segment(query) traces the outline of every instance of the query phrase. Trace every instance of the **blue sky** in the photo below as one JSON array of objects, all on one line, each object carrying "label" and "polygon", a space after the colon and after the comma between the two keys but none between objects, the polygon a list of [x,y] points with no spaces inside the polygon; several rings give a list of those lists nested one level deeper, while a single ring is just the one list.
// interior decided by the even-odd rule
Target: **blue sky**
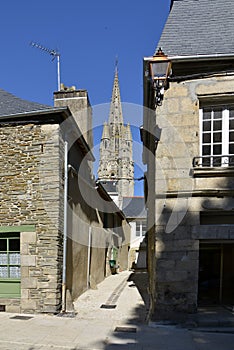
[{"label": "blue sky", "polygon": [[[32,40],[49,48],[59,50],[61,57],[61,82],[68,86],[75,85],[77,89],[87,89],[92,107],[110,102],[113,82],[116,56],[118,57],[118,64],[121,98],[123,103],[141,105],[143,97],[142,76],[142,61],[144,56],[149,56],[153,54],[169,12],[170,0],[149,0],[145,1],[135,0],[117,0],[84,1],[74,0],[65,1],[57,0],[42,0],[38,1],[26,0],[10,0],[1,2],[0,23],[1,45],[0,87],[24,99],[50,105],[53,105],[53,93],[57,88],[56,60],[52,61],[50,56],[46,53],[29,45]],[[134,126],[142,124],[140,113],[136,113],[140,115],[133,120]],[[95,125],[101,124],[102,120],[94,120]],[[132,123],[125,114],[124,121]],[[103,116],[104,121],[109,116]]]}]

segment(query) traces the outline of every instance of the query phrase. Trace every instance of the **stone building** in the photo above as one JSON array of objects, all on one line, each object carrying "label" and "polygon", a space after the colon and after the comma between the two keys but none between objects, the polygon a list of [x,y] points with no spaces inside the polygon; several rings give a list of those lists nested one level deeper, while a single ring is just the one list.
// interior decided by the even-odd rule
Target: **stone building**
[{"label": "stone building", "polygon": [[[91,164],[94,158],[87,142],[92,143],[91,135],[84,137],[70,109],[64,103],[58,107],[52,107],[22,100],[3,90],[0,90],[0,145],[1,149],[0,164],[1,186],[0,229],[0,311],[33,313],[37,312],[50,312],[54,313],[72,308],[72,301],[88,288],[93,287],[111,273],[109,263],[113,249],[118,251],[118,264],[125,270],[128,266],[128,247],[130,228],[124,216],[101,186],[95,184]],[[87,92],[83,91],[67,92],[69,99],[73,94],[87,106],[88,102]],[[64,99],[66,91],[60,91],[60,97]],[[84,130],[91,130],[83,124]]]},{"label": "stone building", "polygon": [[[234,52],[232,39],[234,30],[234,8],[231,0],[222,1],[216,0],[189,0],[179,1],[173,0],[171,4],[171,10],[155,52],[159,63],[167,61],[171,64],[169,76],[163,84],[159,77],[155,80],[151,79],[150,64],[156,57],[144,57],[144,132],[142,137],[145,147],[143,159],[147,166],[147,191],[148,215],[148,263],[150,275],[151,313],[152,318],[171,318],[186,313],[195,312],[200,305],[223,305],[232,307],[234,303],[234,183],[233,179],[234,171]],[[161,137],[159,142],[153,131],[161,128]],[[161,62],[158,48],[162,48],[167,58],[161,52]]]},{"label": "stone building", "polygon": [[105,123],[103,127],[103,132],[100,145],[100,158],[98,172],[98,178],[107,191],[120,207],[122,206],[122,197],[133,196],[134,192],[134,167],[132,151],[132,135],[130,125],[124,125],[121,101],[117,68],[116,68],[111,100],[109,118],[108,123]]}]

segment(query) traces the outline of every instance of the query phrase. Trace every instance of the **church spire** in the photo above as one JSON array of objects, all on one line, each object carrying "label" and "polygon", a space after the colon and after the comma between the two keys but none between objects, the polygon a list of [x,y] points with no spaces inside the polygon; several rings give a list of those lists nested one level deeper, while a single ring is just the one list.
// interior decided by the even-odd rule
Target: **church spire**
[{"label": "church spire", "polygon": [[115,74],[108,123],[104,123],[102,136],[100,144],[100,158],[98,172],[98,176],[99,180],[107,191],[118,204],[121,204],[122,198],[128,196],[133,196],[134,192],[134,165],[132,153],[132,137],[130,125],[124,125],[120,95],[117,63],[116,61],[115,70]]},{"label": "church spire", "polygon": [[112,96],[110,108],[109,119],[109,124],[116,125],[116,126],[123,125],[123,119],[121,102],[120,93],[119,83],[118,74],[118,66],[117,68],[118,63],[116,60],[115,69],[115,74],[113,87],[112,92]]}]

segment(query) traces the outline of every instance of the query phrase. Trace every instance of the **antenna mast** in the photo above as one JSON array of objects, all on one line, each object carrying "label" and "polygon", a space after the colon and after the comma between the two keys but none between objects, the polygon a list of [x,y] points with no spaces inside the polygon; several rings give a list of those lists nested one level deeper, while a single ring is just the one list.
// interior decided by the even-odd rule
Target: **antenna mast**
[{"label": "antenna mast", "polygon": [[31,42],[30,44],[31,46],[39,49],[46,52],[52,56],[52,62],[56,57],[57,59],[57,77],[58,91],[60,91],[60,53],[57,51],[56,50],[47,48],[41,45],[34,42]]}]

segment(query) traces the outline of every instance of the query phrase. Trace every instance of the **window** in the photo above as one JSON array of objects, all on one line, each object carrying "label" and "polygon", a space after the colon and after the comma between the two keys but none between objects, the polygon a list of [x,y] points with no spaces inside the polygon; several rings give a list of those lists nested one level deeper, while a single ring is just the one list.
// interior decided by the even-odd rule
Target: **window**
[{"label": "window", "polygon": [[144,221],[136,221],[136,235],[137,237],[144,236],[145,236],[146,230],[146,222]]},{"label": "window", "polygon": [[226,106],[219,106],[215,107],[206,107],[200,110],[200,137],[201,141],[200,148],[200,156],[199,165],[205,167],[221,167],[234,166],[234,105],[230,109]]},{"label": "window", "polygon": [[2,236],[0,236],[0,282],[1,280],[2,279],[20,279],[20,235],[16,233],[9,233],[9,234]]},{"label": "window", "polygon": [[137,237],[141,236],[141,222],[138,222],[137,220],[136,225],[136,236],[139,236]]}]

